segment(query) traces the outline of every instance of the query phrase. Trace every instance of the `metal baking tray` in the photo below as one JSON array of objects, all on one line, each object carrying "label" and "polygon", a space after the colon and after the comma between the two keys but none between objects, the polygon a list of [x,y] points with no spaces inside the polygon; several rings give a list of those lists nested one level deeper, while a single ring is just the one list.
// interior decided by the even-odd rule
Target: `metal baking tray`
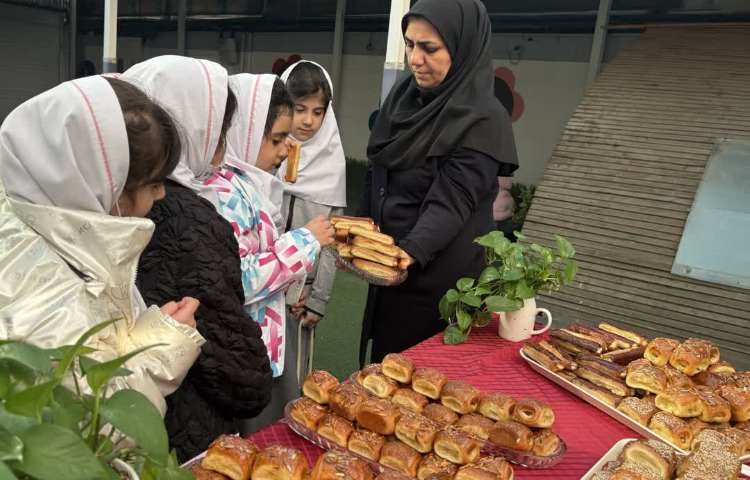
[{"label": "metal baking tray", "polygon": [[[564,440],[558,433],[559,443],[559,447],[557,451],[551,455],[545,457],[537,456],[527,452],[512,449],[498,445],[488,440],[484,440],[478,437],[472,436],[482,444],[481,452],[483,456],[499,456],[514,464],[524,467],[536,469],[543,469],[550,468],[560,462],[567,451],[567,446]],[[357,386],[370,397],[376,397],[368,391],[357,382],[357,377],[360,371],[354,371],[346,381]],[[409,385],[399,383],[400,386],[407,387]],[[429,402],[434,402],[431,398]]]},{"label": "metal baking tray", "polygon": [[[642,425],[633,419],[616,409],[608,405],[580,388],[563,377],[541,365],[526,356],[522,349],[519,350],[520,355],[529,365],[536,372],[575,395],[619,422],[625,425],[644,437],[659,440],[673,447],[679,454],[686,455],[690,452],[678,447],[652,430]],[[750,455],[745,455],[739,459],[744,462],[750,459]]]}]

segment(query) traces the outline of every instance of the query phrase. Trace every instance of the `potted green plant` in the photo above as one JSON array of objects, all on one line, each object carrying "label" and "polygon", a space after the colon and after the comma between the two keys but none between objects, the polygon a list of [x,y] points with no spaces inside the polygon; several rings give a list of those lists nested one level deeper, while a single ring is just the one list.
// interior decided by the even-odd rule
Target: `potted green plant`
[{"label": "potted green plant", "polygon": [[42,349],[24,342],[0,341],[0,479],[37,480],[118,480],[122,479],[161,480],[186,480],[194,478],[190,472],[180,469],[174,454],[169,452],[167,434],[160,412],[143,394],[131,389],[112,391],[109,384],[113,378],[131,375],[130,371],[123,367],[126,361],[150,347],[143,348],[109,361],[100,362],[89,356],[96,351],[84,344],[90,337],[114,322],[110,321],[94,326],[73,345],[52,349]]},{"label": "potted green plant", "polygon": [[553,292],[573,282],[577,271],[577,263],[573,260],[575,250],[571,243],[563,237],[556,236],[556,249],[532,243],[524,243],[525,238],[521,233],[515,232],[518,242],[512,242],[500,231],[494,231],[474,241],[485,248],[486,266],[477,279],[463,277],[457,281],[455,289],[449,289],[441,299],[439,309],[441,317],[449,323],[444,333],[444,343],[455,344],[465,342],[473,326],[487,326],[493,313],[500,313],[501,336],[504,321],[516,333],[521,330],[517,324],[523,322],[525,331],[530,323],[532,329],[537,310],[535,306],[535,297],[539,291]]}]

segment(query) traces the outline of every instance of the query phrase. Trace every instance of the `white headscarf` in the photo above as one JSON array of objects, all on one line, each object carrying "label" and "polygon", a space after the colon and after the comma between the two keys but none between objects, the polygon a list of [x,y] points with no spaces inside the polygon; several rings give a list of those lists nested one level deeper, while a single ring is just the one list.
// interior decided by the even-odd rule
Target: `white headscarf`
[{"label": "white headscarf", "polygon": [[103,77],[92,76],[63,83],[25,102],[8,115],[0,128],[0,175],[10,198],[33,204],[109,214],[123,190],[129,169],[129,151],[127,134],[121,108],[113,89]]},{"label": "white headscarf", "polygon": [[[302,143],[297,181],[293,184],[285,183],[286,192],[303,199],[317,203],[334,207],[346,207],[346,161],[338,127],[331,102],[330,101],[320,129],[311,139]],[[286,83],[292,71],[303,62],[311,63],[322,70],[333,92],[333,85],[327,71],[320,65],[314,62],[303,60],[289,67],[280,78]],[[286,161],[279,167],[279,177],[283,179],[286,168]]]},{"label": "white headscarf", "polygon": [[268,209],[277,227],[283,226],[283,220],[280,210],[283,201],[284,185],[279,179],[255,166],[264,138],[265,126],[269,110],[273,86],[278,77],[272,74],[256,75],[245,73],[230,76],[229,82],[230,87],[237,98],[238,105],[237,112],[227,135],[227,148],[226,163],[242,170],[251,181],[255,189],[259,191],[268,202],[264,207]]},{"label": "white headscarf", "polygon": [[140,88],[169,112],[178,126],[182,143],[182,149],[179,164],[169,178],[197,192],[202,192],[202,180],[213,172],[210,164],[219,142],[228,93],[228,75],[226,69],[217,63],[211,61],[172,55],[164,55],[136,64],[123,73],[120,78],[130,82]]}]

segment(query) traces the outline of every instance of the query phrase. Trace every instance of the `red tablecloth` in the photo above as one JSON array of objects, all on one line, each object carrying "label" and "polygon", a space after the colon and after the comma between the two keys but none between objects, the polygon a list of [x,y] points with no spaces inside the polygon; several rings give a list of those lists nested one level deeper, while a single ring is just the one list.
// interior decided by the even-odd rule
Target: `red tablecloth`
[{"label": "red tablecloth", "polygon": [[[553,429],[567,442],[568,451],[563,460],[553,468],[536,470],[516,467],[516,478],[521,480],[534,479],[578,480],[615,442],[623,438],[637,437],[636,433],[531,370],[519,356],[519,350],[522,344],[505,341],[497,337],[496,324],[486,328],[474,330],[468,342],[457,346],[443,345],[441,335],[432,338],[404,352],[415,361],[418,366],[439,368],[451,379],[468,381],[484,391],[499,391],[520,398],[529,397],[546,401],[554,408],[557,420]],[[299,437],[280,421],[254,434],[250,438],[260,446],[279,444],[295,447],[303,451],[312,465],[322,450]]]}]

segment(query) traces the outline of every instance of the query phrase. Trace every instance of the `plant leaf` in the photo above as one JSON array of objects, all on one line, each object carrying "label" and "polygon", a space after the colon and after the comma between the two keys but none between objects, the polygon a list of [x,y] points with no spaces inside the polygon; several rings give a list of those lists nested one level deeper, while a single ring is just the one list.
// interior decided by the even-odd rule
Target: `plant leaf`
[{"label": "plant leaf", "polygon": [[70,430],[59,426],[41,423],[18,435],[24,445],[23,461],[18,465],[17,469],[39,480],[97,480],[105,476],[105,472],[97,458],[80,437]]},{"label": "plant leaf", "polygon": [[10,372],[8,366],[3,361],[0,365],[0,399],[4,399],[8,393],[10,388],[11,383]]},{"label": "plant leaf", "polygon": [[513,311],[517,310],[521,308],[523,304],[520,300],[513,300],[506,297],[500,296],[492,296],[486,298],[485,301],[488,311],[493,312],[504,312]]},{"label": "plant leaf", "polygon": [[17,478],[6,464],[2,462],[0,462],[0,480],[18,480]]},{"label": "plant leaf", "polygon": [[147,350],[165,344],[155,344],[140,348],[127,354],[106,362],[101,363],[94,365],[90,365],[86,375],[86,379],[93,392],[97,392],[102,387],[107,384],[124,363],[135,356]]},{"label": "plant leaf", "polygon": [[29,344],[12,341],[0,345],[0,359],[5,360],[11,360],[37,372],[44,373],[48,372],[52,367],[50,353],[42,349]]},{"label": "plant leaf", "polygon": [[54,389],[53,396],[53,401],[51,404],[52,423],[62,426],[74,431],[79,431],[79,426],[86,416],[86,409],[81,400],[75,397],[73,392],[62,386],[58,386]]},{"label": "plant leaf", "polygon": [[474,324],[478,327],[483,327],[488,326],[490,322],[492,317],[491,313],[483,311],[477,311],[474,316]]},{"label": "plant leaf", "polygon": [[142,394],[133,390],[120,390],[103,403],[101,413],[103,419],[120,431],[133,439],[139,447],[149,454],[154,460],[162,464],[166,462],[169,453],[167,433],[160,413],[152,403]]},{"label": "plant leaf", "polygon": [[492,291],[488,288],[484,287],[479,286],[481,287],[475,287],[473,293],[476,296],[483,296],[488,294]]},{"label": "plant leaf", "polygon": [[572,260],[568,260],[565,265],[563,273],[564,284],[569,284],[573,282],[576,276],[578,270],[578,266],[576,262]]},{"label": "plant leaf", "polygon": [[503,243],[503,240],[507,240],[504,236],[503,232],[496,230],[484,235],[479,237],[475,239],[475,243],[487,248],[494,249]]},{"label": "plant leaf", "polygon": [[522,270],[517,268],[512,268],[507,270],[502,273],[502,279],[505,281],[514,281],[518,280],[522,278],[524,274]]},{"label": "plant leaf", "polygon": [[195,477],[191,473],[186,470],[182,469],[178,467],[168,467],[162,470],[157,478],[159,480],[194,480]]},{"label": "plant leaf", "polygon": [[495,266],[489,266],[484,269],[480,275],[479,280],[480,285],[489,283],[497,280],[501,278],[500,272]]},{"label": "plant leaf", "polygon": [[5,402],[5,407],[9,413],[35,418],[40,418],[42,409],[47,406],[52,398],[52,393],[54,389],[58,384],[57,380],[54,380],[36,385],[9,395]]},{"label": "plant leaf", "polygon": [[7,430],[13,434],[17,435],[21,432],[26,430],[37,424],[38,421],[29,417],[18,415],[8,412],[2,402],[0,402],[0,426]]},{"label": "plant leaf", "polygon": [[461,302],[476,308],[480,307],[482,303],[481,299],[475,295],[470,293],[465,293],[460,296]]},{"label": "plant leaf", "polygon": [[84,352],[90,350],[90,347],[85,347],[84,343],[94,335],[116,322],[118,320],[114,319],[95,325],[81,335],[75,345],[71,346],[62,347],[63,357],[59,362],[55,370],[55,377],[59,379],[63,378],[77,356],[81,355]]},{"label": "plant leaf", "polygon": [[11,460],[20,461],[23,459],[23,443],[20,438],[14,435],[6,429],[0,426],[0,460],[2,462]]},{"label": "plant leaf", "polygon": [[465,331],[469,329],[472,323],[472,317],[468,313],[460,309],[456,311],[457,315],[458,326],[461,331]]},{"label": "plant leaf", "polygon": [[536,297],[536,291],[528,285],[525,279],[520,279],[516,285],[516,296],[522,299],[530,299]]},{"label": "plant leaf", "polygon": [[454,289],[449,289],[446,293],[445,295],[449,302],[454,303],[458,301],[459,299],[459,293]]},{"label": "plant leaf", "polygon": [[467,340],[468,335],[468,331],[466,334],[462,331],[455,325],[449,325],[444,332],[443,339],[444,343],[449,345],[453,345],[462,343]]},{"label": "plant leaf", "polygon": [[49,354],[51,359],[55,361],[61,361],[69,351],[75,348],[80,348],[79,353],[81,355],[87,355],[93,353],[97,351],[97,349],[85,346],[81,347],[77,347],[74,345],[67,345],[60,347],[46,350]]},{"label": "plant leaf", "polygon": [[455,303],[449,301],[446,294],[441,299],[439,303],[439,312],[442,319],[446,321],[450,322],[454,308]]},{"label": "plant leaf", "polygon": [[[95,365],[99,365],[102,363],[98,361],[89,357],[81,356],[79,359],[79,364],[83,373],[86,374],[88,373],[89,369]],[[125,368],[118,368],[112,375],[112,377],[121,376],[127,376],[132,374],[133,372]]]},{"label": "plant leaf", "polygon": [[474,279],[470,278],[460,278],[456,283],[457,288],[461,292],[465,292],[472,288],[474,284]]},{"label": "plant leaf", "polygon": [[575,254],[575,250],[572,244],[565,238],[555,234],[556,245],[557,243],[557,248],[561,257],[565,259],[573,257]]},{"label": "plant leaf", "polygon": [[522,241],[526,239],[526,236],[519,231],[513,231],[515,238],[516,236],[517,241]]}]

